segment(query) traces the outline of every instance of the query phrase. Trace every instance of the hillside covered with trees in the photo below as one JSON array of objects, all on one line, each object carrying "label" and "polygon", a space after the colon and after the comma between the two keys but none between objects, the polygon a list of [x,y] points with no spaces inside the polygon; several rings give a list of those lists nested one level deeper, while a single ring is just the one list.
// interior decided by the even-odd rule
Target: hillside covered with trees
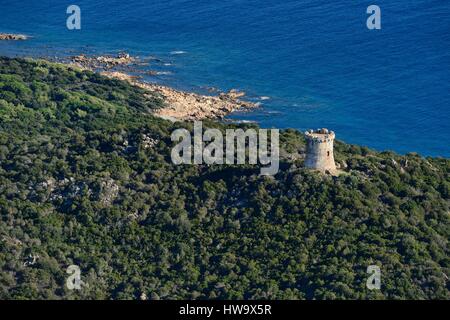
[{"label": "hillside covered with trees", "polygon": [[[376,152],[367,148],[336,142],[335,158],[344,172],[336,177],[306,170],[303,166],[304,135],[296,130],[281,131],[281,160],[279,173],[273,177],[259,176],[260,168],[253,165],[173,165],[170,156],[174,144],[169,137],[172,131],[181,127],[192,129],[192,123],[174,123],[152,116],[152,111],[164,105],[163,100],[125,82],[105,78],[96,74],[42,61],[0,58],[0,299],[139,299],[143,293],[150,299],[449,299],[449,249],[450,159],[426,158],[413,153],[402,156],[391,152]],[[84,286],[81,290],[69,290],[65,285],[69,265],[79,265]],[[381,290],[367,290],[368,265],[378,265],[381,269]],[[221,129],[239,126],[210,121],[203,124]]]}]

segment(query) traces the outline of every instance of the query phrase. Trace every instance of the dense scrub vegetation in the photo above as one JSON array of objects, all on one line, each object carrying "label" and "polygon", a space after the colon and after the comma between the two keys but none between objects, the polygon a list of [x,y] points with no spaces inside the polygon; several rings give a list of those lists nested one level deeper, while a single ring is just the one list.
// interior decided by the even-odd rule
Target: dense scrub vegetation
[{"label": "dense scrub vegetation", "polygon": [[[0,58],[0,299],[60,299],[138,299],[143,292],[151,299],[207,298],[254,299],[361,299],[450,298],[448,280],[449,255],[448,248],[449,228],[450,160],[437,158],[424,158],[416,154],[401,156],[391,152],[378,153],[367,148],[337,143],[336,159],[345,170],[343,175],[332,177],[305,170],[302,165],[303,135],[293,129],[281,133],[282,160],[280,172],[274,177],[261,177],[257,166],[174,166],[170,160],[172,130],[181,126],[192,129],[189,123],[171,123],[152,116],[150,111],[164,104],[159,97],[148,95],[124,82],[106,79],[98,75],[40,61]],[[80,266],[85,285],[81,291],[66,289],[67,267],[73,264]],[[372,264],[380,265],[382,273],[382,290],[366,289],[366,267]],[[224,129],[224,124],[209,122],[209,126]]]}]

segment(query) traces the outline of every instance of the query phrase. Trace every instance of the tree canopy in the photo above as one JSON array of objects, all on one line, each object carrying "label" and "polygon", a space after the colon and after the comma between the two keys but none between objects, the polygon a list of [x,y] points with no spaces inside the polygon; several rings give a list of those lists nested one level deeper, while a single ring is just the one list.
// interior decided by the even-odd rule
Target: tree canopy
[{"label": "tree canopy", "polygon": [[[282,156],[279,173],[273,177],[260,176],[256,165],[174,165],[171,161],[171,132],[182,126],[192,131],[192,124],[185,122],[172,123],[153,116],[152,111],[164,105],[163,100],[123,81],[107,79],[97,74],[39,60],[0,58],[0,299],[138,299],[143,292],[151,299],[449,299],[449,231],[450,160],[442,158],[425,158],[417,154],[398,155],[392,152],[376,152],[368,148],[337,142],[335,149],[336,162],[340,164],[344,174],[334,177],[307,170],[303,166],[304,136],[296,130],[283,130],[280,135]],[[79,265],[84,286],[81,290],[69,290],[65,285],[68,265]],[[381,269],[381,290],[369,290],[366,286],[368,265],[378,265]],[[224,130],[231,127],[246,126],[207,121],[209,127]]]}]

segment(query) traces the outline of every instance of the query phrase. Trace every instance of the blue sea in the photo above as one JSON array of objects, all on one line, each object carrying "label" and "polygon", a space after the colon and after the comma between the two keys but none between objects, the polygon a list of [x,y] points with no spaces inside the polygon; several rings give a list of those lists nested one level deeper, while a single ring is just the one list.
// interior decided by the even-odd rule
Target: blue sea
[{"label": "blue sea", "polygon": [[[250,99],[261,102],[261,108],[251,112],[232,114],[230,118],[236,120],[256,121],[264,127],[307,129],[321,127],[333,128],[340,140],[381,150],[393,150],[400,153],[417,152],[427,156],[450,156],[450,2],[441,0],[353,1],[297,0],[169,0],[165,1],[145,0],[128,1],[78,0],[65,1],[47,0],[0,0],[0,32],[26,33],[34,37],[26,42],[0,42],[0,54],[11,56],[57,56],[78,53],[112,53],[124,50],[142,57],[155,56],[164,62],[150,67],[163,73],[149,80],[164,83],[183,89],[203,92],[207,86],[226,90],[234,88],[246,91]],[[81,31],[69,31],[66,27],[66,8],[74,3],[81,8]],[[368,30],[366,26],[367,6],[375,4],[381,8],[381,30]]]}]

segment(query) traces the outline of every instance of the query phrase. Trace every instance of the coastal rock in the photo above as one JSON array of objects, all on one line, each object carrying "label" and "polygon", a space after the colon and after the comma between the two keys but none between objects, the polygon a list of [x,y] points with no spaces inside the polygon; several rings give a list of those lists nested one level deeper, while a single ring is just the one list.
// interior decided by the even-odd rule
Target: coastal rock
[{"label": "coastal rock", "polygon": [[185,120],[219,119],[234,111],[241,109],[248,109],[257,107],[257,104],[238,99],[244,97],[246,93],[236,90],[232,90],[227,93],[222,93],[217,96],[204,95],[176,90],[172,88],[165,86],[136,81],[136,78],[122,72],[114,72],[102,72],[101,74],[108,77],[128,81],[135,85],[144,89],[162,96],[166,103],[166,107],[160,109],[155,112],[156,115],[166,118]]},{"label": "coastal rock", "polygon": [[141,77],[137,76],[132,76],[121,72],[113,71],[103,71],[105,72],[100,72],[101,75],[111,78],[126,81],[133,82],[139,79],[141,79]]},{"label": "coastal rock", "polygon": [[83,54],[76,56],[74,56],[69,59],[70,63],[74,65],[83,69],[87,69],[92,71],[100,69],[108,70],[120,66],[126,66],[136,61],[134,57],[132,57],[127,53],[120,53],[116,56],[109,56],[109,55],[89,57]]},{"label": "coastal rock", "polygon": [[178,91],[168,87],[147,84],[143,87],[155,91],[164,97],[168,107],[160,109],[156,112],[158,115],[174,117],[174,118],[186,120],[199,120],[207,118],[221,118],[234,111],[244,108],[253,108],[257,106],[249,102],[239,100],[238,98],[243,96],[246,94],[235,92],[223,93],[218,96],[213,96],[201,95],[194,93],[189,93]]},{"label": "coastal rock", "polygon": [[245,92],[239,91],[237,89],[233,89],[226,93],[222,93],[219,95],[221,98],[234,100],[245,96],[246,94]]},{"label": "coastal rock", "polygon": [[28,36],[20,34],[12,34],[0,33],[0,40],[13,40],[17,41],[20,40],[27,40],[28,38]]}]

